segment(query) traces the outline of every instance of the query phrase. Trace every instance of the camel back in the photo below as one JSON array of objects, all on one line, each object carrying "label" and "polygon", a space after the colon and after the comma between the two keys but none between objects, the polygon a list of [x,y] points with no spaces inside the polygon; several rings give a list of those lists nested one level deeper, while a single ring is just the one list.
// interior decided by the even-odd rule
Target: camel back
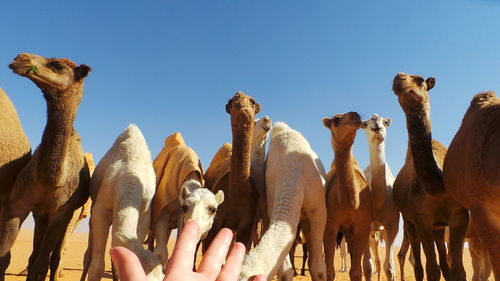
[{"label": "camel back", "polygon": [[226,142],[217,152],[214,156],[206,173],[205,172],[206,187],[210,190],[214,192],[215,190],[219,189],[219,183],[226,175],[230,173],[231,169],[232,144]]},{"label": "camel back", "polygon": [[153,163],[156,176],[156,182],[157,186],[155,195],[152,204],[152,229],[153,229],[163,209],[172,202],[178,199],[181,187],[187,176],[193,172],[197,173],[202,187],[204,184],[203,175],[203,171],[200,160],[195,152],[185,144],[185,142],[180,133],[176,132],[170,136],[165,140],[165,146],[156,158]]}]

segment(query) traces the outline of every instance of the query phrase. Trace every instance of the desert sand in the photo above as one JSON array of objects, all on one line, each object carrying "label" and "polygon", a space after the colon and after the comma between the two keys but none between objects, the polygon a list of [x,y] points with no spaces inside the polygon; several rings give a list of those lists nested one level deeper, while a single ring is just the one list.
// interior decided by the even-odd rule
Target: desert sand
[{"label": "desert sand", "polygon": [[[75,232],[72,236],[64,257],[61,264],[64,269],[63,275],[60,280],[65,281],[72,281],[79,280],[81,276],[83,256],[87,246],[88,233],[82,232]],[[12,256],[11,263],[7,271],[6,281],[16,281],[25,280],[26,276],[20,276],[16,275],[26,267],[32,247],[33,230],[22,229],[12,249]],[[335,258],[336,280],[341,281],[346,281],[350,279],[348,273],[339,273],[340,263],[340,258],[337,250],[337,254]],[[470,261],[470,256],[467,249],[465,249],[464,256],[464,263],[467,274],[467,279],[470,280],[472,273],[472,269]],[[103,276],[103,280],[112,280],[109,254],[107,252],[106,257],[106,270]],[[412,267],[408,261],[405,267],[406,280],[410,281],[415,280]],[[296,264],[299,268],[302,263],[302,250],[300,245],[297,249],[295,260]],[[298,276],[293,279],[302,281],[311,280],[309,276]],[[399,266],[395,257],[397,272],[396,279],[400,281]],[[169,249],[171,250],[174,242],[170,242]],[[377,280],[378,276],[374,275],[372,279]],[[381,280],[386,280],[383,273]],[[397,253],[399,249],[394,252]]]}]

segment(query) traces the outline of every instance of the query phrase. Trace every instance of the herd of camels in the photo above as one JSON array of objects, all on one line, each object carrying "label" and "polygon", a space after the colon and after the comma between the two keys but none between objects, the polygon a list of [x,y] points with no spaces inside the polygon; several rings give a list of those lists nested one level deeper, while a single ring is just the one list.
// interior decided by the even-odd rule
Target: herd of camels
[{"label": "herd of camels", "polygon": [[[404,239],[399,257],[402,264],[410,248],[416,281],[424,279],[421,257],[421,245],[426,258],[425,272],[428,280],[467,280],[462,260],[464,241],[467,237],[473,258],[474,281],[487,280],[492,270],[496,280],[500,280],[500,100],[493,91],[475,95],[449,148],[432,139],[430,114],[429,91],[435,86],[435,79],[402,73],[395,75],[392,88],[406,117],[409,143],[405,163],[395,179],[385,159],[385,138],[391,119],[375,115],[364,122],[355,111],[322,119],[323,125],[330,131],[334,159],[328,174],[306,139],[283,122],[272,123],[270,117],[256,118],[262,107],[251,97],[238,91],[228,102],[225,108],[231,119],[232,143],[226,143],[219,149],[205,172],[197,155],[186,143],[179,132],[166,138],[164,148],[153,162],[145,139],[137,126],[132,124],[122,132],[94,170],[91,156],[83,152],[80,138],[73,126],[83,94],[84,79],[92,69],[86,65],[78,65],[68,59],[45,58],[38,55],[24,53],[18,55],[9,66],[16,74],[28,78],[39,87],[47,104],[47,121],[40,145],[33,153],[13,105],[5,93],[0,90],[0,281],[4,280],[10,260],[10,250],[26,217],[32,211],[35,222],[33,249],[27,268],[27,280],[44,280],[50,268],[50,280],[58,280],[59,264],[66,241],[75,225],[85,214],[86,203],[91,200],[89,245],[84,257],[82,280],[100,280],[104,269],[104,253],[110,225],[112,225],[111,246],[125,246],[137,254],[149,280],[162,280],[168,257],[167,243],[172,229],[180,228],[188,218],[198,221],[203,252],[222,227],[235,231],[235,240],[244,243],[247,251],[239,280],[251,280],[256,274],[265,274],[270,281],[277,275],[280,280],[293,280],[293,272],[289,254],[300,227],[308,247],[310,275],[313,281],[332,281],[336,275],[333,266],[336,247],[344,236],[351,259],[349,275],[352,281],[372,278],[369,244],[371,234],[378,231],[387,246],[383,270],[389,281],[395,281],[394,241],[399,229],[400,213],[404,223]],[[353,154],[354,140],[360,127],[367,135],[371,163],[363,173]],[[266,141],[270,137],[266,154]]]}]

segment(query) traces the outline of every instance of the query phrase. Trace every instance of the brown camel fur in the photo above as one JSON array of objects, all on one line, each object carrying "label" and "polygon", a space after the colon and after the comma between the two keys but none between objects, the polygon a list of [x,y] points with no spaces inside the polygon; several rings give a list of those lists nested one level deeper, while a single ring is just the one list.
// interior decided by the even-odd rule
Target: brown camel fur
[{"label": "brown camel fur", "polygon": [[496,280],[500,280],[500,145],[500,100],[494,92],[486,92],[476,95],[472,100],[470,106],[465,115],[460,128],[452,142],[444,164],[444,180],[446,189],[461,205],[470,210],[472,226],[482,240],[486,242]]},{"label": "brown camel fur", "polygon": [[[357,130],[361,128],[362,122],[358,113],[354,112],[343,114],[338,114],[330,118],[323,118],[323,125],[331,131],[331,140],[334,153],[334,158],[331,169],[327,177],[327,193],[326,197],[327,207],[327,220],[324,238],[325,256],[327,272],[327,281],[332,281],[335,276],[334,263],[335,243],[339,230],[345,234],[351,257],[350,280],[355,281],[362,280],[361,259],[368,247],[369,236],[371,228],[371,222],[374,217],[369,187],[362,171],[358,166],[353,154],[353,145]],[[364,272],[366,280],[371,280],[371,272]]]},{"label": "brown camel fur", "polygon": [[16,109],[9,98],[4,91],[0,87],[0,212],[5,205],[11,192],[18,174],[27,163],[31,154],[31,150],[29,140],[25,134],[19,119]]},{"label": "brown camel fur", "polygon": [[91,68],[85,65],[78,66],[73,62],[67,59],[49,59],[33,54],[19,54],[9,67],[17,74],[31,80],[40,88],[47,103],[48,118],[41,143],[17,179],[9,200],[0,219],[0,281],[4,278],[5,271],[9,263],[8,253],[17,236],[20,226],[31,210],[35,220],[33,251],[29,260],[27,280],[45,280],[50,262],[51,280],[54,280],[60,259],[60,248],[67,226],[71,219],[75,210],[81,207],[87,200],[89,195],[88,186],[90,178],[88,165],[86,163],[79,136],[73,127],[77,109],[83,95],[83,78],[87,76]]},{"label": "brown camel fur", "polygon": [[[219,190],[223,190],[226,198],[224,202],[219,207],[212,227],[203,243],[203,249],[206,250],[209,245],[221,228],[226,227],[236,231],[235,237],[237,242],[242,242],[246,247],[249,252],[251,244],[253,232],[257,214],[258,194],[255,186],[251,179],[250,160],[251,145],[254,126],[254,119],[256,114],[260,112],[260,105],[251,97],[241,92],[237,92],[234,97],[229,100],[226,106],[226,112],[231,115],[232,140],[232,150],[230,158],[230,173],[225,175],[216,185],[209,185],[215,182],[209,177],[213,174],[209,167],[206,174],[206,187],[215,193]],[[226,165],[221,164],[222,169]]]},{"label": "brown camel fur", "polygon": [[[398,73],[395,77],[393,83],[393,89],[406,116],[409,139],[408,151],[405,164],[398,175],[394,184],[394,201],[402,214],[404,222],[404,228],[410,241],[415,259],[415,276],[417,281],[423,280],[423,271],[420,254],[420,242],[422,244],[426,258],[427,281],[435,281],[440,279],[440,266],[445,280],[465,280],[465,272],[462,261],[463,243],[467,231],[468,219],[467,210],[462,207],[444,190],[442,174],[442,165],[447,149],[440,143],[432,139],[431,132],[430,109],[428,90],[432,89],[435,84],[435,79],[431,77],[426,80],[420,76]],[[452,259],[451,271],[448,267],[444,239],[444,228],[439,226],[450,226],[450,247]],[[440,261],[438,266],[436,258],[434,243],[437,247]]]}]

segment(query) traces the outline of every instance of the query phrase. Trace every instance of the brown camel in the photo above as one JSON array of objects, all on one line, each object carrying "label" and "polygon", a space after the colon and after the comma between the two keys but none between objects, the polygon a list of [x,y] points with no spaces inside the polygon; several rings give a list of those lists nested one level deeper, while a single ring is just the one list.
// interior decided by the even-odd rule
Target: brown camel
[{"label": "brown camel", "polygon": [[[468,219],[467,210],[461,206],[444,190],[442,172],[442,165],[447,149],[439,141],[432,140],[431,131],[430,108],[428,91],[434,87],[435,79],[431,77],[426,80],[420,76],[398,73],[395,77],[393,83],[393,89],[406,116],[409,139],[408,151],[405,164],[399,173],[394,184],[394,200],[403,217],[405,231],[410,241],[413,254],[415,258],[415,276],[417,281],[423,280],[423,271],[420,254],[420,243],[422,243],[427,262],[426,266],[427,280],[431,281],[440,280],[440,266],[445,280],[465,280],[465,272],[462,261],[463,243],[467,231]],[[444,238],[444,226],[450,226],[450,247],[452,259],[451,269],[448,268]],[[440,261],[438,266],[435,252],[434,243],[437,247]]]},{"label": "brown camel", "polygon": [[487,245],[486,249],[489,253],[496,281],[500,279],[500,145],[500,100],[494,92],[486,92],[476,95],[472,100],[470,106],[465,115],[460,128],[452,142],[444,164],[444,181],[446,190],[463,206],[470,210],[472,226],[479,236]]},{"label": "brown camel", "polygon": [[[206,250],[209,245],[221,228],[226,227],[236,231],[235,237],[237,242],[242,242],[246,247],[249,252],[251,244],[253,232],[256,221],[258,199],[258,194],[255,186],[250,176],[250,156],[255,115],[260,111],[260,105],[251,97],[241,92],[237,92],[234,97],[229,100],[226,106],[226,110],[231,116],[232,140],[232,152],[230,157],[226,157],[222,164],[212,167],[212,165],[218,156],[219,152],[215,156],[206,174],[206,187],[215,193],[219,190],[223,190],[226,198],[224,202],[219,207],[212,227],[203,243],[203,249]],[[227,173],[227,161],[230,161],[230,173]],[[214,177],[218,177],[221,180],[215,180]]]},{"label": "brown camel", "polygon": [[[327,272],[327,281],[332,281],[335,276],[334,263],[335,243],[339,230],[345,234],[351,257],[350,279],[354,281],[361,280],[361,259],[368,246],[369,236],[371,228],[371,222],[374,217],[369,187],[362,170],[358,166],[353,154],[353,145],[357,130],[361,128],[362,122],[358,113],[354,112],[343,114],[338,114],[330,118],[323,118],[323,125],[331,131],[331,140],[334,153],[334,158],[331,169],[327,177],[327,193],[326,197],[327,207],[327,220],[324,238],[325,256]],[[364,272],[366,280],[371,280],[371,272]]]},{"label": "brown camel", "polygon": [[67,59],[49,59],[33,54],[19,54],[9,66],[15,73],[31,80],[40,88],[47,103],[48,118],[41,143],[25,167],[19,175],[0,220],[0,280],[4,280],[4,275],[10,259],[8,253],[17,236],[20,226],[31,210],[35,220],[33,251],[29,260],[27,280],[45,280],[50,262],[51,280],[54,280],[60,259],[60,249],[67,226],[71,219],[75,210],[81,207],[87,200],[89,195],[88,186],[90,178],[88,166],[85,161],[80,139],[73,126],[78,106],[83,94],[83,78],[87,76],[91,68],[85,65],[78,66],[73,62]]},{"label": "brown camel", "polygon": [[0,212],[5,205],[11,192],[18,174],[27,163],[31,154],[31,150],[29,141],[25,134],[19,119],[16,109],[9,98],[4,91],[0,87]]}]

